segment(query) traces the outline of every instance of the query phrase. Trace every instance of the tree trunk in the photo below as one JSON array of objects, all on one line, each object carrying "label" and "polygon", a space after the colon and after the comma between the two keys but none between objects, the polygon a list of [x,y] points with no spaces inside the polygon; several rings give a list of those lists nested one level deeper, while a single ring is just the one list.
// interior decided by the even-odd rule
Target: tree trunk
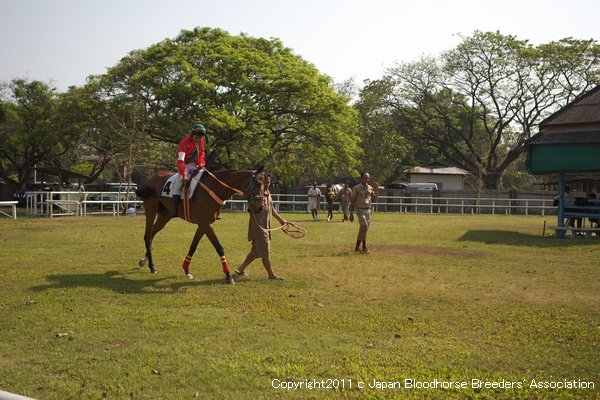
[{"label": "tree trunk", "polygon": [[483,183],[483,187],[487,190],[495,190],[498,188],[498,184],[503,173],[496,171],[492,172],[488,172],[482,176]]}]

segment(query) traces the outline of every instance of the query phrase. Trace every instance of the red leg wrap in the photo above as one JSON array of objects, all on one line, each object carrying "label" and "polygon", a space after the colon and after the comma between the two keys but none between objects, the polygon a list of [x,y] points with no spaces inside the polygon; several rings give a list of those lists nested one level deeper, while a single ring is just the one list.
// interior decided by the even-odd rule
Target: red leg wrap
[{"label": "red leg wrap", "polygon": [[223,256],[220,258],[223,270],[223,272],[227,275],[231,274],[230,273],[229,266],[228,268],[228,263],[225,256]]},{"label": "red leg wrap", "polygon": [[187,255],[184,260],[183,263],[183,269],[186,274],[189,274],[189,267],[191,263],[192,259],[192,256]]}]

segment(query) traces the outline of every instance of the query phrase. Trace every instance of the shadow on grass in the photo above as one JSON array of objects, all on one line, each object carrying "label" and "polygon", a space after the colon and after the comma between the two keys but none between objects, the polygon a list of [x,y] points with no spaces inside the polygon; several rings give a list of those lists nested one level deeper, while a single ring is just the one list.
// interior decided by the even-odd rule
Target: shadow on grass
[{"label": "shadow on grass", "polygon": [[537,235],[526,234],[512,231],[490,230],[472,230],[465,233],[458,241],[464,241],[520,246],[553,247],[592,246],[597,246],[600,242],[595,238],[578,238],[574,239],[566,238],[562,239],[548,236],[544,237]]},{"label": "shadow on grass", "polygon": [[[54,289],[66,289],[86,287],[111,290],[117,293],[124,294],[174,294],[183,288],[197,286],[205,286],[221,284],[225,284],[225,278],[199,281],[201,280],[191,280],[182,276],[177,278],[171,276],[162,278],[158,278],[154,275],[146,274],[153,277],[146,279],[131,279],[124,275],[122,271],[108,271],[104,273],[94,274],[57,274],[49,275],[47,278],[50,283],[31,287],[30,290],[36,292],[41,292]],[[178,279],[179,281],[164,285],[160,283],[168,280]]]}]

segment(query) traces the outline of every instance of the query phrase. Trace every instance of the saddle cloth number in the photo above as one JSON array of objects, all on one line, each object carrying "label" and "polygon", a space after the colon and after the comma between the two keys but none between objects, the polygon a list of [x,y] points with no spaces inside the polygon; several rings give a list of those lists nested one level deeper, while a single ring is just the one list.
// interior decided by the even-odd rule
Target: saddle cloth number
[{"label": "saddle cloth number", "polygon": [[[175,184],[175,180],[182,179],[177,172],[169,177],[165,183],[162,188],[161,195],[163,197],[167,197],[172,198],[172,192],[171,185]],[[189,183],[188,193],[194,193],[195,189],[199,182],[203,171],[198,172],[200,173],[194,175]]]}]

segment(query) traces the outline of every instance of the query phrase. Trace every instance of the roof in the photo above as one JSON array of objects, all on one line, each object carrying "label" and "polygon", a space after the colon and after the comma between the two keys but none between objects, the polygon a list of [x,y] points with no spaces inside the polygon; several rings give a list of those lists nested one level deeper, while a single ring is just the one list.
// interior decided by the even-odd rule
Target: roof
[{"label": "roof", "polygon": [[545,126],[554,125],[579,124],[600,123],[600,85],[580,95],[568,104],[545,119],[539,125],[541,131]]},{"label": "roof", "polygon": [[69,178],[88,179],[90,176],[73,171],[65,169],[58,167],[37,167],[36,170],[39,173],[50,175],[63,178]]},{"label": "roof", "polygon": [[412,174],[429,174],[452,175],[468,175],[470,173],[460,168],[448,166],[445,164],[438,162],[433,162],[422,166],[418,166],[411,169],[406,170],[405,173]]},{"label": "roof", "polygon": [[529,139],[528,144],[581,144],[600,144],[600,127],[599,129],[582,131],[562,132],[550,133],[540,132]]},{"label": "roof", "polygon": [[600,172],[600,111],[600,85],[575,98],[575,99],[540,123],[540,132],[532,137],[527,142],[527,152],[526,165],[530,173],[537,174],[560,173],[593,173]]}]

